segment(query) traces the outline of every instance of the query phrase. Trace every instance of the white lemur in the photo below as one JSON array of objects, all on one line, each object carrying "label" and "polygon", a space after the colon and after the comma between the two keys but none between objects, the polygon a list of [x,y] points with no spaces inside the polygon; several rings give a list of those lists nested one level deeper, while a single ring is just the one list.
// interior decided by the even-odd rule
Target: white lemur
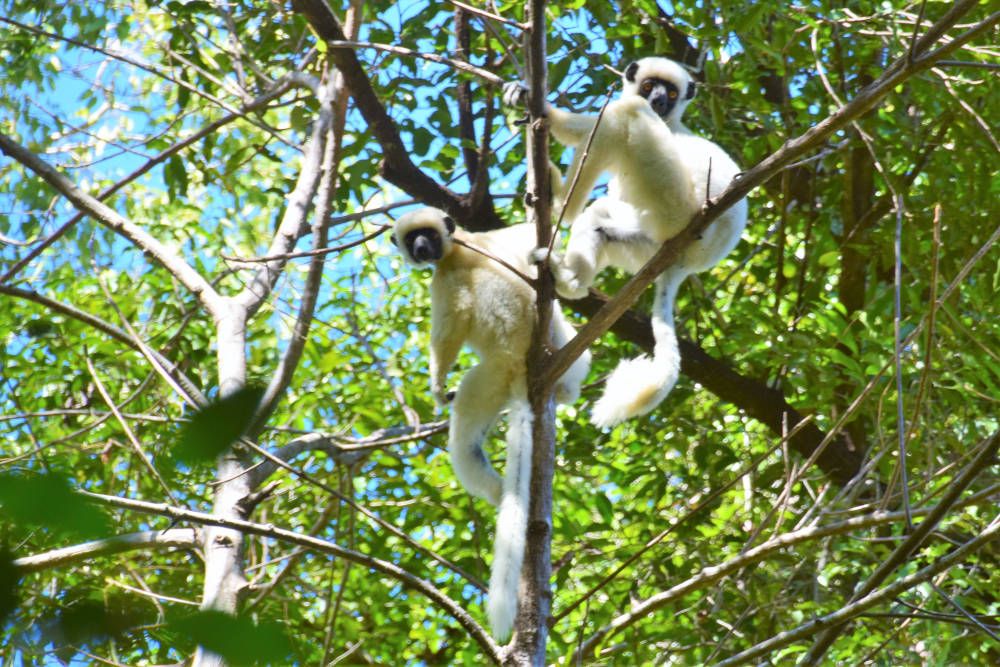
[{"label": "white lemur", "polygon": [[[695,83],[684,68],[667,58],[646,57],[625,68],[621,97],[607,106],[595,132],[585,161],[582,154],[599,116],[573,113],[547,105],[546,113],[555,139],[576,149],[563,186],[567,194],[564,217],[572,223],[566,255],[552,254],[551,263],[558,293],[565,298],[583,297],[599,271],[608,265],[635,272],[653,256],[663,242],[679,233],[709,198],[718,196],[741,171],[733,160],[717,144],[691,133],[681,122],[683,111],[695,94]],[[743,199],[717,218],[677,261],[657,278],[652,320],[655,343],[653,356],[622,361],[610,376],[600,399],[594,406],[591,421],[602,428],[650,411],[666,397],[678,378],[680,359],[673,317],[674,303],[678,288],[688,275],[710,268],[728,254],[738,242],[746,222],[747,204]],[[607,194],[582,209],[601,172],[613,174]],[[509,105],[521,105],[526,90],[516,82],[505,87],[504,98]],[[531,255],[536,262],[544,259],[546,250],[540,248]],[[578,171],[579,176],[572,194],[567,193]]]},{"label": "white lemur", "polygon": [[[480,363],[465,374],[452,400],[448,448],[456,477],[469,492],[499,506],[487,609],[494,634],[501,639],[509,634],[515,617],[528,513],[532,436],[532,414],[527,401],[526,360],[536,317],[534,290],[527,282],[500,263],[468,247],[481,248],[525,275],[535,277],[537,270],[528,260],[536,238],[534,225],[522,224],[488,232],[470,233],[456,228],[454,221],[439,209],[426,208],[400,216],[393,229],[393,240],[408,262],[421,267],[433,264],[430,373],[432,395],[441,406],[453,397],[445,391],[447,376],[464,342],[479,356]],[[502,482],[481,447],[504,405],[509,408],[506,473]],[[555,400],[564,403],[575,401],[590,365],[589,353],[579,357],[555,385]],[[562,347],[576,333],[555,303],[551,323],[551,343],[554,348]]]}]

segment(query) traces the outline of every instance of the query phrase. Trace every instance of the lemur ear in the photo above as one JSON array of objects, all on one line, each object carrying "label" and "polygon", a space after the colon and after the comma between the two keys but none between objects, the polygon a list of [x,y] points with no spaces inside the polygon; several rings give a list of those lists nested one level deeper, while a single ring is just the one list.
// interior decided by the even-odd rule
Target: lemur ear
[{"label": "lemur ear", "polygon": [[446,215],[444,218],[444,222],[446,226],[447,231],[453,234],[456,228],[456,224],[452,217]]},{"label": "lemur ear", "polygon": [[687,91],[685,99],[690,100],[695,96],[696,90],[696,85],[695,81],[690,81],[688,85]]},{"label": "lemur ear", "polygon": [[638,62],[631,62],[627,67],[625,71],[625,77],[628,82],[633,83],[635,82],[635,79],[639,66]]},{"label": "lemur ear", "polygon": [[398,241],[397,241],[395,233],[393,232],[394,233],[390,233],[390,240],[393,245],[398,247]]}]

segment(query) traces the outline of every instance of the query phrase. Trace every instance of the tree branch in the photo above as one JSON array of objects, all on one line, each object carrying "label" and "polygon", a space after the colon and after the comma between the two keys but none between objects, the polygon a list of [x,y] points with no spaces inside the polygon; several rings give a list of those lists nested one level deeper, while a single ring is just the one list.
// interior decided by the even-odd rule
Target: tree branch
[{"label": "tree branch", "polygon": [[[552,600],[551,582],[552,492],[555,463],[555,409],[552,384],[541,382],[551,354],[549,346],[555,292],[552,272],[539,270],[536,285],[536,318],[526,364],[527,392],[532,414],[530,498],[514,638],[503,661],[508,665],[543,667],[546,663],[546,647]],[[528,132],[528,183],[531,211],[536,227],[536,247],[548,247],[553,233],[551,225],[551,183],[549,168],[549,130],[545,115],[547,87],[545,0],[528,0],[525,4],[526,29],[523,36],[529,90],[527,103],[530,121]]]},{"label": "tree branch", "polygon": [[[250,113],[265,106],[292,88],[292,82],[291,77],[277,81],[271,89],[248,103],[237,113],[228,114],[209,124],[190,136],[166,149],[98,195],[97,199],[103,201],[158,165],[231,122],[245,117]],[[86,215],[82,212],[76,214],[0,276],[0,284],[6,283],[29,263],[62,236]]]},{"label": "tree branch", "polygon": [[176,522],[185,521],[207,526],[214,526],[294,544],[357,563],[383,574],[399,582],[405,587],[423,594],[433,603],[457,621],[482,648],[487,658],[499,663],[499,648],[487,631],[470,616],[459,603],[451,599],[429,581],[416,576],[393,563],[375,558],[320,539],[270,525],[229,518],[182,508],[84,491],[80,494],[109,506],[145,514],[165,516]]},{"label": "tree branch", "polygon": [[[322,128],[322,136],[312,135],[322,147],[322,154],[316,175],[317,187],[315,198],[317,202],[313,215],[312,231],[314,251],[324,248],[327,242],[331,211],[338,181],[342,139],[345,122],[347,90],[336,73],[329,73],[330,80],[319,87],[319,97],[322,105],[316,125]],[[273,375],[255,412],[253,424],[248,432],[251,438],[258,434],[275,408],[288,385],[304,351],[319,295],[326,253],[316,253],[311,259],[297,318],[287,347]],[[290,220],[287,229],[283,220],[278,232],[278,239],[285,234],[295,234],[283,247],[292,248],[306,225],[304,217],[296,223]]]},{"label": "tree branch", "polygon": [[[903,522],[906,518],[905,512],[878,512],[823,526],[814,526],[782,534],[718,565],[708,566],[667,590],[656,594],[642,601],[633,603],[629,611],[621,615],[583,641],[573,657],[573,661],[584,660],[592,656],[598,645],[612,635],[649,616],[654,612],[694,591],[702,589],[742,569],[762,561],[769,557],[775,552],[803,543],[883,525],[889,525]],[[979,502],[991,502],[989,497],[976,496],[963,502],[950,505],[946,509],[953,509],[957,506]],[[932,507],[913,510],[913,515],[917,516],[936,512],[943,504]]]},{"label": "tree branch", "polygon": [[163,375],[171,386],[177,385],[180,389],[179,394],[194,405],[205,405],[209,401],[202,391],[179,368],[175,363],[128,333],[118,328],[104,320],[70,305],[46,297],[34,291],[0,285],[0,293],[34,302],[56,312],[86,324],[146,356],[155,370]]},{"label": "tree branch", "polygon": [[198,547],[196,530],[188,528],[174,528],[165,530],[151,530],[121,535],[75,545],[38,554],[14,559],[13,564],[19,575],[33,573],[64,566],[86,562],[94,558],[108,556],[138,550],[180,548],[194,549]]},{"label": "tree branch", "polygon": [[[468,203],[468,197],[464,197],[439,183],[419,169],[412,161],[395,124],[378,98],[353,49],[332,49],[331,54],[337,67],[343,75],[358,109],[382,149],[383,156],[380,168],[382,176],[411,195],[430,205],[443,209],[467,227],[483,225],[479,228],[498,228],[505,225],[494,211],[472,211]],[[322,40],[337,42],[348,41],[336,17],[325,0],[293,0],[293,9],[302,14]],[[487,214],[489,219],[480,219]]]},{"label": "tree branch", "polygon": [[66,197],[80,210],[127,239],[159,263],[195,295],[210,314],[217,316],[223,309],[222,299],[208,281],[176,253],[137,225],[125,218],[93,196],[82,191],[65,176],[5,134],[0,133],[0,150],[38,175],[59,193]]},{"label": "tree branch", "polygon": [[[696,343],[679,337],[682,372],[720,398],[737,406],[750,417],[759,421],[780,437],[790,432],[794,433],[789,439],[789,445],[807,459],[815,453],[827,434],[810,422],[798,427],[806,418],[788,403],[781,391],[739,373],[726,364],[712,357]],[[846,439],[840,438],[818,454],[817,465],[840,486],[847,484],[861,468],[864,453],[852,448]],[[649,317],[628,309],[609,329],[620,338],[632,342],[648,352],[652,351],[654,343]],[[609,301],[609,297],[592,290],[589,296],[580,300],[562,302],[582,315],[593,316]]]},{"label": "tree branch", "polygon": [[294,189],[289,195],[286,208],[266,255],[275,258],[266,262],[256,270],[253,277],[234,300],[245,309],[247,318],[256,311],[271,292],[286,264],[285,256],[292,250],[308,225],[307,220],[323,170],[323,165],[327,142],[327,133],[332,124],[334,96],[330,84],[326,83],[321,85],[318,92],[319,110],[312,128],[312,133],[304,148],[302,160]]},{"label": "tree branch", "polygon": [[[335,462],[345,465],[351,465],[368,452],[395,444],[423,438],[447,431],[448,421],[438,421],[416,427],[405,426],[382,429],[366,437],[352,443],[346,443],[337,437],[319,433],[311,433],[294,439],[276,451],[271,455],[276,459],[287,463],[304,452],[321,451],[330,456]],[[270,460],[265,460],[254,467],[250,474],[252,478],[252,486],[256,488],[279,468],[278,464]]]},{"label": "tree branch", "polygon": [[997,516],[987,528],[974,538],[928,565],[924,568],[829,614],[815,618],[791,630],[783,632],[740,653],[717,663],[714,667],[730,667],[751,663],[754,659],[774,651],[794,642],[806,639],[824,629],[843,624],[872,607],[892,600],[902,593],[959,564],[978,550],[1000,537],[1000,516]]},{"label": "tree branch", "polygon": [[[872,592],[893,572],[910,558],[913,553],[921,546],[929,534],[939,523],[975,478],[994,462],[1000,443],[1000,430],[985,442],[981,443],[980,450],[961,474],[950,483],[946,492],[936,507],[907,537],[852,595],[849,602],[855,602]],[[809,652],[802,660],[802,664],[816,665],[839,635],[846,629],[847,624],[839,624],[827,629],[819,636]]]}]

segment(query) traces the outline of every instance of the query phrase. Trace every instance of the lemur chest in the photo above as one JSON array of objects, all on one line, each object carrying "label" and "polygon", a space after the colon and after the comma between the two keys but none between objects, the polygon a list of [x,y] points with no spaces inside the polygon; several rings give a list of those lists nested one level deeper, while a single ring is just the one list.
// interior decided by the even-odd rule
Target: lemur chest
[{"label": "lemur chest", "polygon": [[534,316],[534,293],[528,286],[515,277],[501,276],[498,272],[483,268],[453,272],[449,279],[436,291],[435,298],[445,298],[450,306],[450,311],[465,324],[467,342],[476,352],[483,351],[493,354],[501,353],[512,347],[520,348],[522,339],[530,339]]}]

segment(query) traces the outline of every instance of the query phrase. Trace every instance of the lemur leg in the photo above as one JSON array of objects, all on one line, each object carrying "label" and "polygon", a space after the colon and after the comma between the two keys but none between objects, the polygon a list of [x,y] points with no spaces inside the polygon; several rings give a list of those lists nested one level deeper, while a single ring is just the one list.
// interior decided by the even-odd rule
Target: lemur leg
[{"label": "lemur leg", "polygon": [[[596,200],[573,222],[565,256],[554,254],[550,260],[556,283],[556,289],[560,296],[571,299],[582,298],[593,283],[597,273],[607,266],[614,266],[634,272],[648,260],[658,247],[643,230],[634,208],[626,203],[611,197],[603,197]],[[536,251],[535,256],[536,261],[540,253]]]},{"label": "lemur leg", "polygon": [[482,446],[500,411],[511,396],[511,379],[503,369],[503,364],[493,364],[483,363],[469,370],[461,381],[452,406],[449,430],[449,451],[454,471],[461,484],[469,493],[483,498],[495,505],[499,503],[501,492],[501,479],[487,457]]}]

